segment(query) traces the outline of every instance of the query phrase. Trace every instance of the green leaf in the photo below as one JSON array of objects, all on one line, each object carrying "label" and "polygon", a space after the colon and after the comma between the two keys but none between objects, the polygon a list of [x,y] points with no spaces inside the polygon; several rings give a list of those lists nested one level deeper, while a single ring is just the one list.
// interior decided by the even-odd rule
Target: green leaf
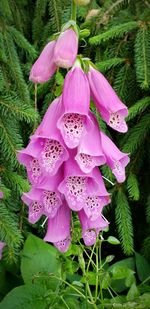
[{"label": "green leaf", "polygon": [[135,259],[137,271],[138,276],[141,281],[143,281],[150,276],[150,265],[146,259],[145,258],[145,257],[140,254],[135,252]]},{"label": "green leaf", "polygon": [[112,59],[103,60],[105,61],[98,62],[95,64],[99,71],[101,72],[105,72],[111,68],[116,66],[126,61],[125,60],[124,58],[110,58]]},{"label": "green leaf", "polygon": [[116,222],[118,229],[118,231],[119,237],[121,241],[121,245],[123,250],[126,255],[129,255],[133,253],[133,227],[131,213],[127,198],[124,192],[120,190],[119,190],[116,197],[116,202],[117,206],[115,210]]},{"label": "green leaf", "polygon": [[[134,260],[134,258],[127,258],[115,263],[109,267],[107,271],[112,272],[113,272],[113,268],[119,267],[118,270],[122,268],[125,269],[131,270],[133,275],[135,267]],[[127,289],[126,281],[128,277],[127,278],[119,279],[114,279],[111,281],[111,285],[114,290],[119,293],[122,292]],[[119,271],[118,273],[115,269],[116,275],[118,275],[119,276]],[[128,275],[129,277],[130,273],[130,271]],[[121,274],[120,274],[121,277],[123,275]]]},{"label": "green leaf", "polygon": [[110,287],[111,280],[110,276],[108,272],[106,272],[103,277],[101,283],[102,290],[103,289],[108,289],[109,285]]},{"label": "green leaf", "polygon": [[46,294],[46,289],[44,285],[33,284],[30,284],[26,285],[20,286],[14,289],[6,295],[6,296],[0,304],[0,309],[26,309],[34,309],[32,308],[41,309],[45,309],[47,308],[47,304],[46,299],[44,296],[45,292]]},{"label": "green leaf", "polygon": [[135,103],[134,105],[129,108],[129,114],[127,118],[126,119],[127,121],[131,120],[137,116],[138,115],[142,114],[143,111],[147,109],[150,105],[150,97],[146,97],[144,98],[143,98]]},{"label": "green leaf", "polygon": [[127,187],[129,195],[129,197],[133,199],[134,201],[138,201],[140,197],[140,194],[138,182],[136,175],[132,173],[130,173],[127,180]]},{"label": "green leaf", "polygon": [[127,133],[125,138],[124,145],[122,150],[125,152],[133,154],[139,147],[143,145],[144,141],[150,130],[150,114],[148,113],[146,113],[140,120],[139,122],[130,129],[129,133]]},{"label": "green leaf", "polygon": [[135,42],[135,61],[136,69],[137,81],[140,83],[141,87],[141,88],[148,89],[150,86],[150,31],[145,27],[140,27],[142,28],[138,31],[137,36]]},{"label": "green leaf", "polygon": [[57,85],[62,86],[63,86],[64,82],[64,78],[60,71],[57,71],[55,75],[55,78]]},{"label": "green leaf", "polygon": [[109,236],[107,240],[107,242],[110,242],[108,243],[116,245],[120,244],[120,241],[116,238],[112,236]]},{"label": "green leaf", "polygon": [[46,243],[42,240],[34,235],[30,234],[27,239],[24,246],[21,263],[21,271],[24,282],[27,283],[31,282],[35,279],[37,278],[42,279],[42,275],[45,279],[45,277],[50,279],[51,274],[55,274],[55,275],[59,276],[61,270],[61,266],[59,261],[58,258],[58,251],[51,245]]},{"label": "green leaf", "polygon": [[110,39],[121,37],[126,33],[133,30],[138,28],[139,26],[138,22],[136,21],[131,21],[129,22],[115,26],[116,27],[113,27],[107,31],[105,31],[105,32],[93,37],[89,39],[89,43],[92,45],[97,45],[101,43],[101,42],[105,42],[109,40]]},{"label": "green leaf", "polygon": [[109,263],[116,257],[114,255],[110,255],[106,257],[106,262]]},{"label": "green leaf", "polygon": [[140,295],[139,291],[135,283],[135,281],[131,286],[127,294],[127,299],[128,301],[132,301],[137,297]]},{"label": "green leaf", "polygon": [[121,279],[126,278],[130,275],[128,274],[132,274],[135,272],[133,271],[127,267],[126,266],[116,265],[112,268],[112,271],[113,279]]}]

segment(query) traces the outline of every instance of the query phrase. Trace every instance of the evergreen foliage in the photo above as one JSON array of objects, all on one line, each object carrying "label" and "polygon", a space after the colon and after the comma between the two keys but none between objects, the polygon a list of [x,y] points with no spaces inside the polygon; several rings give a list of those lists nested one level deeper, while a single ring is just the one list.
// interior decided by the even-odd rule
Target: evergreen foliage
[{"label": "evergreen foliage", "polygon": [[[90,30],[90,37],[84,38],[84,47],[81,39],[80,52],[86,57],[91,58],[99,70],[104,73],[120,97],[129,108],[129,114],[127,118],[129,130],[126,136],[116,134],[105,125],[99,115],[99,125],[108,135],[113,137],[117,145],[124,151],[130,154],[131,162],[127,170],[127,180],[125,184],[118,186],[115,181],[109,169],[105,167],[101,169],[105,177],[114,182],[114,186],[108,183],[109,188],[112,192],[112,207],[108,208],[107,214],[110,224],[114,215],[116,227],[124,255],[133,255],[134,243],[139,251],[143,245],[143,251],[146,256],[150,255],[149,215],[147,179],[147,175],[150,170],[149,162],[147,157],[150,152],[148,143],[150,128],[150,34],[149,11],[149,1],[135,1],[115,0],[97,1],[93,0],[87,7],[78,9],[78,20],[83,30],[85,26]],[[61,93],[64,75],[64,70],[60,71],[48,82],[42,85],[38,85],[37,93],[39,113],[34,108],[34,87],[28,81],[29,70],[32,64],[41,51],[43,47],[50,39],[52,34],[60,31],[62,23],[68,21],[70,14],[70,0],[25,0],[21,1],[13,0],[0,0],[0,7],[0,127],[0,171],[1,179],[0,188],[4,193],[4,202],[0,201],[0,238],[8,244],[8,248],[5,252],[5,258],[10,262],[17,261],[23,240],[30,228],[26,219],[26,214],[20,198],[23,191],[28,191],[29,185],[26,180],[26,176],[23,168],[19,166],[16,156],[17,151],[26,145],[40,114],[43,115],[53,98]],[[136,224],[139,216],[146,228],[137,241]],[[98,10],[97,15],[90,18],[88,14],[94,9]],[[42,234],[38,224],[34,228],[35,233]],[[138,208],[138,215],[136,214],[135,203]],[[131,219],[134,214],[134,221]]]}]

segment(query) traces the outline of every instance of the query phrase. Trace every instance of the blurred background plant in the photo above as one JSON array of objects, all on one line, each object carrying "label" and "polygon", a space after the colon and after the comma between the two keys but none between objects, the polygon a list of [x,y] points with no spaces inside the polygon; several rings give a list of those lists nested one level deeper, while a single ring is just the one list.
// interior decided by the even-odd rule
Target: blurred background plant
[{"label": "blurred background plant", "polygon": [[[108,188],[112,195],[112,203],[106,207],[104,214],[111,224],[106,236],[112,235],[120,239],[120,245],[113,247],[108,242],[104,242],[102,253],[102,260],[111,254],[115,255],[114,263],[121,263],[122,270],[115,275],[111,269],[115,264],[109,269],[106,262],[105,275],[106,283],[102,283],[100,278],[101,270],[98,276],[107,302],[105,308],[115,308],[112,303],[117,292],[125,295],[128,288],[127,298],[120,296],[118,303],[128,302],[128,308],[147,308],[150,301],[147,295],[149,289],[148,285],[150,273],[150,205],[149,184],[150,166],[149,162],[150,150],[149,140],[150,120],[150,1],[118,0],[112,1],[94,0],[84,7],[78,7],[77,14],[77,20],[80,27],[80,47],[79,51],[83,56],[91,58],[98,68],[108,79],[122,100],[129,108],[128,124],[129,130],[125,136],[114,132],[106,126],[91,103],[91,107],[97,115],[101,127],[115,142],[122,150],[130,154],[131,161],[127,169],[127,181],[119,186],[107,166],[102,168],[103,175],[111,181],[114,185],[107,182]],[[41,226],[42,220],[38,223],[31,227],[27,220],[27,209],[21,201],[20,197],[22,192],[30,190],[24,169],[16,160],[16,151],[27,145],[29,137],[52,100],[61,94],[65,71],[60,69],[51,80],[37,87],[37,105],[34,96],[34,87],[28,80],[31,65],[39,54],[46,43],[51,39],[53,34],[61,31],[61,25],[70,19],[71,11],[71,2],[67,0],[0,0],[0,175],[1,179],[0,190],[4,192],[4,199],[0,201],[0,240],[7,242],[0,267],[0,292],[1,298],[14,287],[33,280],[26,280],[21,269],[22,278],[20,274],[20,262],[29,252],[22,254],[23,244],[29,233],[42,238],[45,232]],[[86,269],[92,249],[85,248],[80,241],[80,233],[77,222],[75,229],[79,235],[74,241],[70,251],[63,256],[57,254],[50,245],[44,244],[34,236],[29,236],[35,246],[38,240],[37,251],[43,246],[49,250],[49,264],[53,256],[54,262],[58,260],[61,266],[61,277],[65,282],[54,285],[58,296],[60,289],[65,293],[69,288],[69,284],[76,281],[75,286],[85,296],[84,289],[86,285],[82,262],[86,264]],[[46,293],[44,305],[40,298],[36,308],[60,308],[60,296],[58,302],[53,300],[53,305],[47,299],[53,299],[52,294],[47,294],[47,289],[39,283],[39,295]],[[94,254],[88,270],[88,281],[93,294],[96,275],[91,268],[95,262]],[[80,296],[75,300],[71,302],[64,300],[67,305],[61,300],[61,308],[78,308]],[[45,263],[45,255],[41,253],[41,259],[33,274],[41,273],[40,264]],[[124,281],[124,289],[118,290],[114,284],[113,279]],[[26,292],[38,296],[38,289],[26,287]],[[2,308],[10,309],[12,301],[7,305],[2,304]],[[54,268],[49,269],[46,265],[44,272],[51,272]],[[75,291],[70,290],[68,295],[72,298]],[[14,303],[17,309],[22,309],[22,305]],[[89,308],[87,304],[83,301],[82,308]],[[15,301],[15,290],[12,290],[13,296]],[[98,304],[99,308],[103,308],[104,304]],[[32,256],[29,261],[34,261]]]}]

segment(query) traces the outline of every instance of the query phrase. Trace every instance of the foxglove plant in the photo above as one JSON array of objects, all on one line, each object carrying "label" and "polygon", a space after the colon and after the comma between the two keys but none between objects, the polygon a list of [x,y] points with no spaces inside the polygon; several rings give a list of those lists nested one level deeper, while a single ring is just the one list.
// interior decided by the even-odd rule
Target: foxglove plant
[{"label": "foxglove plant", "polygon": [[82,228],[82,235],[85,245],[90,246],[95,244],[99,232],[108,227],[109,223],[103,215],[103,208],[110,203],[110,195],[107,191],[101,174],[98,166],[106,164],[110,167],[118,182],[123,182],[125,179],[125,168],[129,161],[128,154],[121,152],[116,146],[99,128],[98,122],[95,116],[90,110],[90,99],[92,98],[103,120],[112,128],[123,133],[128,129],[124,118],[129,114],[126,106],[121,101],[104,76],[94,68],[90,61],[77,57],[78,45],[78,36],[76,31],[72,25],[72,20],[68,27],[65,26],[57,39],[47,44],[36,62],[31,69],[30,78],[34,83],[39,83],[46,82],[55,72],[58,67],[68,68],[72,67],[67,73],[65,77],[62,95],[53,101],[50,105],[41,123],[31,137],[28,146],[18,153],[18,160],[26,167],[29,180],[32,185],[30,192],[23,194],[22,199],[29,207],[29,222],[35,224],[44,214],[48,221],[47,233],[44,238],[45,241],[51,242],[62,252],[67,251],[71,241],[71,235],[70,228],[72,211],[77,212]]}]

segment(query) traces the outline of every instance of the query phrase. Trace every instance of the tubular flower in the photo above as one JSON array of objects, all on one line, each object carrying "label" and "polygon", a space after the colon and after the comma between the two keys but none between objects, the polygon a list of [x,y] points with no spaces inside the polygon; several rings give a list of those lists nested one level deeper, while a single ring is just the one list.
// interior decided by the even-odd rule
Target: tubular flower
[{"label": "tubular flower", "polygon": [[0,259],[2,259],[2,254],[3,248],[7,245],[5,243],[0,241]]},{"label": "tubular flower", "polygon": [[68,72],[65,78],[64,87],[62,97],[62,103],[63,107],[62,114],[57,124],[57,125],[60,130],[65,143],[69,148],[74,148],[78,146],[82,137],[86,134],[86,132],[90,130],[93,124],[89,115],[90,95],[90,90],[88,82],[86,75],[82,70],[79,65],[79,61],[77,60],[74,67]]},{"label": "tubular flower", "polygon": [[85,202],[86,196],[90,194],[90,192],[96,193],[98,190],[98,184],[95,179],[93,173],[85,174],[81,171],[75,160],[70,156],[70,160],[69,158],[65,165],[65,162],[64,165],[64,179],[60,184],[58,188],[59,192],[63,194],[64,194],[66,200],[68,204],[68,205],[72,210],[77,211],[81,210],[83,207]]},{"label": "tubular flower", "polygon": [[95,166],[99,166],[105,163],[106,161],[105,157],[102,151],[101,143],[101,139],[100,132],[98,126],[97,121],[95,117],[92,113],[90,113],[92,121],[93,121],[93,126],[91,130],[82,138],[78,147],[77,154],[75,157],[75,159],[77,162],[81,170],[85,173],[90,173]]},{"label": "tubular flower", "polygon": [[88,218],[84,211],[85,210],[80,210],[82,211],[79,211],[78,215],[82,228],[82,235],[85,245],[88,246],[94,245],[96,241],[96,239],[100,231],[101,231],[107,227],[108,227],[109,223],[104,217],[103,215],[100,215],[97,219],[93,221]]},{"label": "tubular flower", "polygon": [[106,158],[106,164],[111,168],[112,172],[115,176],[118,182],[121,183],[125,181],[125,168],[130,161],[128,154],[121,152],[113,142],[102,132],[101,133],[102,148]]},{"label": "tubular flower", "polygon": [[57,40],[54,50],[54,60],[57,66],[59,67],[66,68],[70,68],[74,63],[77,55],[78,49],[78,38],[76,32],[72,29],[70,28],[61,33]]},{"label": "tubular flower", "polygon": [[43,215],[47,217],[48,221],[47,231],[44,240],[53,243],[62,253],[67,251],[71,241],[70,229],[71,211],[78,212],[78,216],[82,227],[82,235],[85,245],[90,246],[95,243],[99,233],[109,225],[109,223],[102,214],[103,208],[110,203],[110,195],[107,191],[101,174],[98,167],[99,166],[106,163],[112,170],[119,183],[125,181],[125,168],[129,161],[128,154],[122,153],[108,137],[104,133],[99,130],[99,125],[95,116],[90,110],[90,95],[91,95],[102,117],[108,125],[120,132],[127,132],[127,126],[124,119],[128,112],[126,107],[120,100],[104,76],[91,66],[87,74],[81,69],[86,67],[87,62],[82,61],[82,67],[79,58],[75,61],[77,55],[78,43],[78,39],[74,30],[70,28],[60,34],[59,39],[48,44],[33,67],[31,71],[30,79],[36,82],[43,82],[49,79],[52,73],[52,67],[55,72],[56,66],[67,67],[73,66],[66,75],[62,95],[53,101],[50,105],[41,123],[31,137],[28,146],[18,153],[18,160],[26,166],[28,177],[32,185],[29,192],[23,194],[22,199],[28,206],[29,210],[29,214],[28,219],[30,223],[36,223]]},{"label": "tubular flower", "polygon": [[39,186],[33,187],[31,188],[30,192],[26,193],[23,194],[22,199],[29,207],[29,215],[28,219],[30,223],[36,223],[40,218],[43,214],[49,218],[53,218],[56,214],[58,210],[62,203],[62,197],[57,188],[62,178],[62,177],[61,173],[56,173],[58,174],[52,177],[44,178],[43,179]]},{"label": "tubular flower", "polygon": [[94,195],[93,191],[92,191],[87,194],[83,208],[85,213],[87,216],[91,221],[95,220],[99,217],[104,206],[110,203],[110,195],[107,191],[104,184],[101,174],[98,168],[94,170],[94,175],[95,179],[98,184],[98,190]]},{"label": "tubular flower", "polygon": [[54,218],[49,218],[48,221],[48,227],[47,232],[44,238],[44,240],[48,242],[52,242],[61,252],[66,252],[70,244],[71,239],[70,232],[70,228],[71,212],[65,201],[66,200],[64,200],[62,205],[61,205]]},{"label": "tubular flower", "polygon": [[29,80],[30,80],[35,83],[43,83],[49,80],[55,72],[57,68],[55,63],[54,62],[54,49],[56,42],[57,41],[51,41],[53,42],[49,42],[44,48],[39,57],[33,65],[30,72]]},{"label": "tubular flower", "polygon": [[51,176],[56,173],[63,162],[68,159],[68,152],[64,144],[63,140],[59,131],[56,126],[56,123],[60,115],[60,110],[61,98],[54,100],[51,104],[46,113],[40,125],[32,137],[30,142],[28,146],[23,150],[19,151],[18,158],[19,161],[26,166],[29,178],[32,184],[36,184],[40,182],[43,175],[44,174]]},{"label": "tubular flower", "polygon": [[127,125],[124,119],[128,114],[128,110],[127,108],[121,101],[105,77],[91,66],[90,67],[89,71],[87,75],[88,75],[89,84],[90,84],[91,95],[95,103],[97,108],[105,122],[111,127],[116,130],[123,133],[127,131],[128,130]]}]

